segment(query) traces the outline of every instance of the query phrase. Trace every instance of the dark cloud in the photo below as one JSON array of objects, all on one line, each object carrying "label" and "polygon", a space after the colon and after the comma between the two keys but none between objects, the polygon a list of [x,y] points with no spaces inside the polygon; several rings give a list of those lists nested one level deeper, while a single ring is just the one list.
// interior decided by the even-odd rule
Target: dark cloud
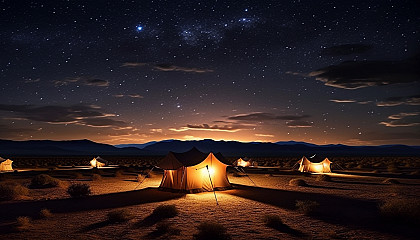
[{"label": "dark cloud", "polygon": [[246,129],[249,129],[250,127],[249,125],[237,124],[226,125],[222,126],[216,125],[203,124],[199,125],[191,124],[187,124],[186,126],[176,129],[175,127],[168,130],[179,132],[190,130],[194,130],[211,131],[216,131],[231,132],[235,132]]},{"label": "dark cloud", "polygon": [[11,124],[8,125],[0,124],[0,135],[2,139],[17,138],[29,135],[30,134],[32,134],[37,131],[36,129],[15,127]]},{"label": "dark cloud", "polygon": [[420,105],[420,95],[415,95],[417,96],[401,97],[390,97],[382,101],[376,103],[377,106],[389,106],[408,105]]},{"label": "dark cloud", "polygon": [[104,113],[100,107],[92,105],[90,105],[55,106],[53,105],[47,106],[21,105],[10,105],[0,104],[0,111],[10,112],[13,117],[23,120],[29,120],[48,123],[51,124],[74,124],[95,127],[106,127],[123,128],[128,126],[125,122],[112,119],[116,115]]},{"label": "dark cloud", "polygon": [[109,81],[101,79],[96,78],[82,77],[76,77],[74,78],[66,78],[62,80],[57,80],[53,81],[54,85],[59,86],[63,86],[68,85],[74,83],[78,83],[82,85],[92,86],[105,87],[109,86]]},{"label": "dark cloud", "polygon": [[420,124],[420,112],[412,112],[410,113],[402,113],[391,115],[388,117],[389,121],[387,122],[385,121],[378,123],[387,127],[408,127],[419,126]]},{"label": "dark cloud", "polygon": [[338,88],[351,89],[355,89],[373,86],[378,86],[402,83],[412,83],[420,81],[420,62],[418,58],[400,61],[352,61],[326,67],[310,73],[309,76],[316,77],[317,80],[324,82],[325,85]]},{"label": "dark cloud", "polygon": [[187,72],[198,73],[202,73],[213,72],[213,70],[209,69],[190,68],[186,67],[182,67],[169,64],[156,64],[153,69],[155,70],[162,71],[174,71]]},{"label": "dark cloud", "polygon": [[151,68],[152,70],[168,72],[173,71],[185,72],[194,73],[202,73],[213,72],[213,70],[209,69],[200,68],[196,68],[177,66],[172,64],[164,63],[159,63],[155,64],[149,63],[131,62],[127,62],[120,66],[125,67],[143,67],[145,66]]},{"label": "dark cloud", "polygon": [[138,94],[116,94],[114,95],[113,96],[113,97],[120,98],[125,98],[123,97],[132,98],[142,98],[144,97]]},{"label": "dark cloud", "polygon": [[140,67],[148,65],[147,63],[133,62],[126,62],[121,65],[123,67]]},{"label": "dark cloud", "polygon": [[344,55],[357,54],[364,53],[372,49],[373,47],[372,45],[362,44],[342,44],[344,45],[339,45],[325,48],[321,51],[321,55],[334,56],[340,56]]},{"label": "dark cloud", "polygon": [[41,79],[39,78],[34,79],[30,78],[27,79],[23,82],[28,83],[35,83],[40,82]]},{"label": "dark cloud", "polygon": [[270,113],[258,112],[254,112],[256,113],[238,114],[240,115],[230,116],[226,119],[240,121],[263,122],[265,121],[286,120],[299,120],[304,119],[310,117],[309,115],[275,115]]},{"label": "dark cloud", "polygon": [[314,123],[312,122],[297,120],[293,120],[295,121],[290,121],[286,122],[286,125],[290,128],[305,128],[312,127]]}]

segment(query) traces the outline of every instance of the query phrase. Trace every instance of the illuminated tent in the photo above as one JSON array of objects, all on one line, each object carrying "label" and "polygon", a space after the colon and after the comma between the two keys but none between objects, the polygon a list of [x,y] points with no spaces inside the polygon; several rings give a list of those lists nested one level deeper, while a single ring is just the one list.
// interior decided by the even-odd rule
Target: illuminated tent
[{"label": "illuminated tent", "polygon": [[227,189],[231,187],[226,172],[226,167],[229,166],[221,161],[226,161],[220,153],[215,154],[211,153],[207,154],[202,152],[195,148],[193,148],[187,152],[181,153],[169,152],[157,165],[157,167],[164,169],[164,174],[160,185],[160,189],[177,190],[188,192],[195,192],[219,190]]},{"label": "illuminated tent", "polygon": [[331,170],[330,165],[332,162],[327,158],[326,157],[323,161],[316,163],[312,162],[309,160],[304,156],[300,161],[299,171],[303,172],[318,173],[331,173]]},{"label": "illuminated tent", "polygon": [[6,160],[6,159],[0,157],[0,171],[13,171],[12,164],[14,162],[9,159]]},{"label": "illuminated tent", "polygon": [[99,157],[93,158],[90,162],[91,166],[93,167],[97,167],[97,168],[106,166],[107,165],[107,161],[102,158],[98,156]]},{"label": "illuminated tent", "polygon": [[241,158],[237,159],[233,164],[234,166],[247,167],[254,166],[254,161],[250,159],[246,158],[243,159]]}]

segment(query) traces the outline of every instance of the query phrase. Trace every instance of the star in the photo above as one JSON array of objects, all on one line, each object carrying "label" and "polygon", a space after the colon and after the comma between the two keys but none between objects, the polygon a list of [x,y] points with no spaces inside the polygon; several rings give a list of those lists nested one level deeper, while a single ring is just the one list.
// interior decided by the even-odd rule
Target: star
[{"label": "star", "polygon": [[136,27],[137,31],[140,32],[143,30],[143,26],[139,25],[137,26]]}]

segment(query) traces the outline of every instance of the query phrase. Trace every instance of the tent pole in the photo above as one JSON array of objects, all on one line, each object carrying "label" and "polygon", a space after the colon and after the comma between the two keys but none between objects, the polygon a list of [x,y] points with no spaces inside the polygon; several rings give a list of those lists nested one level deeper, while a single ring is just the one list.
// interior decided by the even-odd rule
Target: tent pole
[{"label": "tent pole", "polygon": [[183,168],[182,177],[181,181],[180,192],[182,191],[182,187],[184,179],[185,174],[184,176],[186,168],[184,166]]},{"label": "tent pole", "polygon": [[207,168],[208,173],[212,188],[216,202],[217,206],[218,204],[219,206],[216,194],[214,188],[211,178],[211,176],[209,170],[208,165],[206,165],[206,170]]},{"label": "tent pole", "polygon": [[154,168],[154,165],[148,173],[147,173],[143,179],[134,189],[135,190],[142,184],[150,173]]},{"label": "tent pole", "polygon": [[254,185],[255,186],[257,186],[254,181],[250,178],[248,174],[242,169],[242,171],[238,170],[241,169],[237,167],[233,167],[240,172],[243,172],[250,180]]}]

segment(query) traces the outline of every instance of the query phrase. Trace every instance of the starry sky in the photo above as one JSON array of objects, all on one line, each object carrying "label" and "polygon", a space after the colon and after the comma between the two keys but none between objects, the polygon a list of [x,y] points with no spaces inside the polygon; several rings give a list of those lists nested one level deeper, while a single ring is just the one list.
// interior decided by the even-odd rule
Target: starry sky
[{"label": "starry sky", "polygon": [[46,139],[58,140],[87,139],[108,144],[141,143],[155,140],[174,139],[187,140],[211,138],[216,140],[259,141],[304,141],[317,144],[377,145],[388,144],[420,145],[420,6],[417,1],[394,0],[358,1],[209,1],[80,1],[76,0],[34,1],[2,0],[0,4],[0,138],[15,140]]}]

